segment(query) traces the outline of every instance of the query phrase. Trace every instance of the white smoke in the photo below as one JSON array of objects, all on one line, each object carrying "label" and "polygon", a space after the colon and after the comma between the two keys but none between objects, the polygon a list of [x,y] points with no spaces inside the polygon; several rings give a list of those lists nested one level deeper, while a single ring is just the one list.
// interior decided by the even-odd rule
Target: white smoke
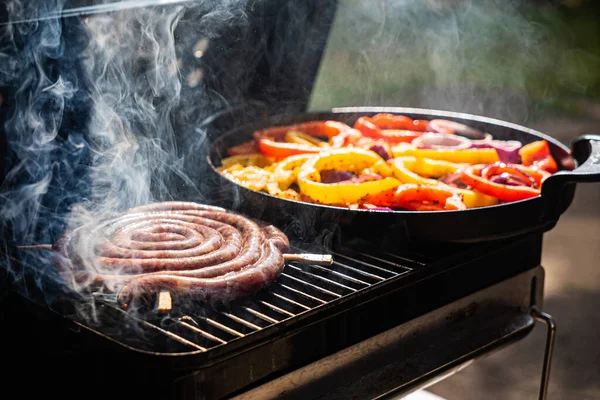
[{"label": "white smoke", "polygon": [[[204,131],[178,132],[172,121],[184,119],[189,126],[210,112],[209,97],[205,95],[200,73],[193,85],[189,83],[189,72],[181,72],[181,57],[183,50],[199,59],[198,48],[186,38],[176,38],[176,28],[188,10],[192,15],[189,22],[207,27],[204,31],[216,36],[220,24],[244,23],[243,1],[186,1],[154,6],[133,1],[116,12],[59,18],[47,17],[61,15],[64,0],[34,2],[10,1],[7,6],[9,22],[0,26],[0,87],[3,98],[2,133],[9,150],[3,166],[8,169],[0,191],[0,226],[5,234],[2,242],[3,264],[17,281],[23,278],[21,266],[16,266],[8,255],[12,246],[51,244],[66,230],[102,220],[131,207],[156,201],[193,199],[202,202],[198,169],[189,170],[190,160],[197,160],[205,149]],[[23,265],[50,266],[48,251],[26,251],[18,257]],[[95,243],[87,243],[84,248],[75,249],[89,269],[94,269],[92,253]],[[210,39],[202,38],[202,52],[210,48]],[[184,85],[191,89],[183,95]]]}]

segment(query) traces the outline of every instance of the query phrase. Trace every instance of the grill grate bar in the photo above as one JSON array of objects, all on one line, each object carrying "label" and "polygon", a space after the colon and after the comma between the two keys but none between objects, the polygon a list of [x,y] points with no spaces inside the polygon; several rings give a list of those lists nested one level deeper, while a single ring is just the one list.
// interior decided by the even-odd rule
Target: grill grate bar
[{"label": "grill grate bar", "polygon": [[269,303],[269,302],[263,300],[259,300],[260,303],[278,312],[279,313],[292,317],[296,315],[296,314],[293,313],[288,311]]},{"label": "grill grate bar", "polygon": [[276,297],[284,301],[294,305],[298,307],[302,308],[305,310],[310,310],[311,308],[286,297],[280,294],[273,292],[271,294]]},{"label": "grill grate bar", "polygon": [[223,344],[227,343],[228,342],[215,336],[193,325],[181,320],[177,320],[177,323],[195,332],[212,341]]},{"label": "grill grate bar", "polygon": [[333,265],[347,269],[364,276],[379,281],[384,281],[386,278],[360,270],[351,266],[347,265],[337,261],[333,261]]},{"label": "grill grate bar", "polygon": [[224,312],[221,314],[247,327],[257,331],[262,330],[263,328],[243,319],[232,314]]},{"label": "grill grate bar", "polygon": [[247,307],[243,307],[243,309],[247,311],[253,315],[267,322],[274,323],[280,322],[279,321],[275,319],[261,313],[251,308]]},{"label": "grill grate bar", "polygon": [[[369,268],[375,271],[382,273],[384,278],[388,278],[399,274],[398,272],[383,268],[379,266],[351,257],[347,255],[343,255],[338,253],[333,253],[338,257],[360,264]],[[403,268],[405,267],[400,267]]]},{"label": "grill grate bar", "polygon": [[307,282],[306,282],[291,275],[284,273],[281,274],[281,275],[293,280],[293,281],[310,287],[328,295],[338,298],[342,297],[343,296],[339,294],[320,287],[311,283]]},{"label": "grill grate bar", "polygon": [[325,304],[328,302],[323,300],[316,297],[312,296],[309,294],[301,291],[289,286],[279,282],[278,281],[277,285],[298,295],[321,304]]},{"label": "grill grate bar", "polygon": [[348,286],[342,284],[334,281],[330,279],[324,277],[307,271],[300,268],[296,267],[290,265],[290,268],[302,274],[308,275],[317,279],[321,281],[324,281],[334,286],[339,287],[343,289],[348,290],[352,292],[356,292],[357,290]]},{"label": "grill grate bar", "polygon": [[[361,252],[356,252],[356,254],[374,260],[398,267],[412,269],[412,268],[404,264],[399,264],[392,261],[377,257],[370,254],[365,253]],[[406,264],[414,264],[415,262],[416,261],[411,261],[403,258],[397,257],[395,258],[406,262]]]},{"label": "grill grate bar", "polygon": [[315,265],[311,265],[312,268],[316,270],[320,270],[340,277],[348,281],[352,282],[356,284],[361,285],[366,287],[371,286],[371,284],[367,282],[361,280],[342,273],[338,271],[332,269],[328,269],[321,266]]},{"label": "grill grate bar", "polygon": [[143,320],[137,320],[144,325],[151,327],[153,329],[157,329],[170,338],[178,342],[196,349],[204,352],[208,349],[195,343],[178,335],[174,333]]},{"label": "grill grate bar", "polygon": [[244,334],[233,329],[210,318],[206,317],[200,317],[202,318],[208,323],[217,328],[225,331],[231,334],[232,335],[239,337],[245,337],[245,335]]}]

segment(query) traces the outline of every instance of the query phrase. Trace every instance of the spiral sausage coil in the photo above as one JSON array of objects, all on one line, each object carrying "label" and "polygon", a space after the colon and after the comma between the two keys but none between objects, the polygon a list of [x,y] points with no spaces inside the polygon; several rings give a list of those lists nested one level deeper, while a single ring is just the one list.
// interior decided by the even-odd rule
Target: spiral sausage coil
[{"label": "spiral sausage coil", "polygon": [[102,286],[106,288],[118,288],[117,300],[122,307],[126,308],[137,298],[167,290],[174,294],[208,301],[213,300],[229,301],[239,297],[252,294],[268,286],[279,277],[284,265],[283,253],[289,251],[289,241],[283,233],[273,226],[260,227],[256,222],[221,208],[189,202],[163,202],[133,208],[115,218],[93,225],[87,225],[66,233],[54,244],[54,248],[61,256],[61,269],[66,272],[72,282],[86,282],[86,286]]}]

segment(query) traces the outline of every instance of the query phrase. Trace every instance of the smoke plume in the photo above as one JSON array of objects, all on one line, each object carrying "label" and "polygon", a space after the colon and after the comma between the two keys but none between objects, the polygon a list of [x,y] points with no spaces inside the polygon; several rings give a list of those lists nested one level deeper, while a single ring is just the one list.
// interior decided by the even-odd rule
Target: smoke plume
[{"label": "smoke plume", "polygon": [[[182,57],[199,59],[219,34],[219,26],[244,25],[243,1],[174,2],[166,6],[143,6],[131,1],[118,12],[96,13],[86,9],[87,15],[61,16],[64,0],[35,2],[13,1],[7,4],[8,22],[1,25],[0,72],[2,135],[7,147],[0,198],[0,224],[3,234],[3,265],[16,281],[27,279],[21,267],[28,264],[37,272],[62,280],[50,266],[48,251],[36,249],[21,252],[19,266],[13,264],[13,246],[34,246],[54,243],[64,231],[89,223],[97,222],[129,208],[155,201],[182,200],[204,201],[199,189],[200,166],[190,172],[189,166],[205,155],[205,133],[200,128],[178,133],[173,121],[185,121],[189,130],[223,103],[223,99],[204,91],[202,70],[197,68],[182,69]],[[176,28],[185,15],[190,23],[204,27],[199,34],[176,40]],[[89,243],[77,252],[94,270],[93,257],[86,257],[96,243]]]}]

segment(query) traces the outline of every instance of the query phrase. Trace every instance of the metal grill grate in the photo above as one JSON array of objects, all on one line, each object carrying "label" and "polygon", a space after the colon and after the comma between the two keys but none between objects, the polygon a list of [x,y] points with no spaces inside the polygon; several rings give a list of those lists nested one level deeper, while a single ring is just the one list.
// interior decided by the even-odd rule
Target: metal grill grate
[{"label": "metal grill grate", "polygon": [[[338,252],[328,252],[334,255],[334,263],[330,266],[309,265],[292,262],[286,264],[280,278],[266,290],[238,305],[234,305],[226,310],[203,308],[181,315],[172,314],[155,325],[170,341],[174,341],[176,345],[164,345],[169,352],[185,349],[207,351],[299,315],[397,276],[406,274],[425,264],[384,252],[362,252],[345,249]],[[302,252],[299,248],[294,250],[298,252]]]}]

